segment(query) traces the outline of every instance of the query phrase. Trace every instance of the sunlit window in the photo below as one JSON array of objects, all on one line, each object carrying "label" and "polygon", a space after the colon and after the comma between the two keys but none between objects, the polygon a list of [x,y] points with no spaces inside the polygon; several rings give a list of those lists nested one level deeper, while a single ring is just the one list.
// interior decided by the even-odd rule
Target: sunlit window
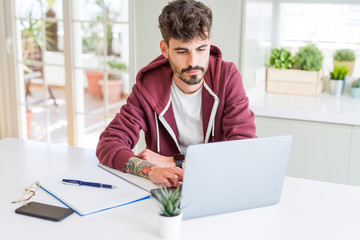
[{"label": "sunlit window", "polygon": [[324,73],[328,76],[333,67],[333,56],[336,50],[341,49],[349,49],[355,52],[356,59],[354,69],[352,73],[352,77],[360,77],[360,3],[327,3],[312,3],[290,2],[286,0],[282,0],[278,3],[268,0],[259,0],[255,1],[247,1],[246,6],[244,19],[245,23],[244,35],[242,43],[242,49],[243,53],[242,60],[243,71],[242,72],[245,88],[248,89],[261,84],[265,82],[265,66],[268,62],[271,47],[285,47],[294,54],[298,51],[299,47],[306,45],[309,43],[315,43],[320,49],[324,57],[323,64]]},{"label": "sunlit window", "polygon": [[[280,46],[289,48],[292,52],[296,52],[299,46],[302,46],[309,42],[316,43],[323,53],[324,59],[323,67],[326,73],[333,68],[333,55],[336,49],[346,48],[354,51],[357,58],[360,58],[360,4],[325,4],[303,3],[280,3],[280,21],[279,32]],[[353,76],[360,75],[360,61],[358,60],[355,64]]]},{"label": "sunlit window", "polygon": [[[26,134],[29,139],[64,144],[73,144],[81,147],[95,148],[100,134],[119,109],[123,105],[130,90],[129,77],[129,5],[128,0],[80,0],[73,1],[54,0],[15,0],[15,17],[18,49],[17,60],[19,72],[20,99],[19,106],[26,111]],[[65,47],[67,42],[73,48]],[[71,57],[72,61],[65,61]],[[68,5],[69,8],[62,8]]]}]

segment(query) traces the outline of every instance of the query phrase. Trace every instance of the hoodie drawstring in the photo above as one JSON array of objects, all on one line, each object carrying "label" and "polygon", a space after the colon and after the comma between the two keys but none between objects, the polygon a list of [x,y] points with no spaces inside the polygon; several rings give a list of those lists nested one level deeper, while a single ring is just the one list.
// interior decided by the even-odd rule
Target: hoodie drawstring
[{"label": "hoodie drawstring", "polygon": [[159,129],[157,115],[155,111],[154,114],[156,124],[157,140],[157,152],[159,155],[160,151],[160,142]]},{"label": "hoodie drawstring", "polygon": [[215,120],[214,118],[212,129],[212,141],[215,141],[214,138],[215,124]]},{"label": "hoodie drawstring", "polygon": [[206,132],[205,141],[205,143],[208,143],[210,137],[212,134],[212,140],[214,141],[215,126],[215,122],[216,114],[219,103],[219,99],[215,93],[211,90],[205,82],[204,85],[205,89],[213,96],[214,100],[214,102],[212,110],[210,115],[208,128]]}]

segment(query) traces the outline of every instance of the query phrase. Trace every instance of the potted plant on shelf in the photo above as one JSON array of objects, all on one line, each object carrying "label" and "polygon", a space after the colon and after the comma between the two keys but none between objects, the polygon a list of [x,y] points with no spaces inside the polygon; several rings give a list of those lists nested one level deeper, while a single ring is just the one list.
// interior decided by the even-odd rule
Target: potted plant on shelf
[{"label": "potted plant on shelf", "polygon": [[353,72],[354,65],[355,59],[355,55],[353,51],[349,49],[340,49],[336,51],[333,56],[334,62],[334,66],[342,64],[347,66],[349,70],[347,75],[351,76]]},{"label": "potted plant on shelf", "polygon": [[293,64],[292,63],[292,59],[290,51],[289,51],[284,48],[279,49],[275,48],[272,48],[271,51],[271,55],[269,59],[270,65],[273,66],[278,69],[291,69]]},{"label": "potted plant on shelf", "polygon": [[[127,65],[117,60],[107,61],[108,66],[110,67],[112,71],[108,74],[108,98],[109,102],[113,102],[118,100],[121,98],[123,83],[122,71],[127,70]],[[102,88],[102,92],[104,93],[104,84],[105,86],[103,79],[102,81],[101,79],[100,84]]]},{"label": "potted plant on shelf", "polygon": [[314,43],[300,48],[294,57],[291,57],[290,52],[283,49],[272,49],[272,53],[269,60],[270,66],[267,70],[267,74],[266,89],[268,92],[300,95],[315,96],[321,92],[323,88],[323,76],[322,65],[323,57],[321,52]]},{"label": "potted plant on shelf", "polygon": [[358,80],[354,80],[352,83],[350,90],[351,94],[352,97],[356,98],[360,98],[360,77]]},{"label": "potted plant on shelf", "polygon": [[348,72],[348,67],[345,65],[337,65],[337,63],[334,67],[334,68],[333,72],[330,72],[330,92],[332,95],[336,95],[339,96],[343,94],[345,83],[345,79],[346,75]]},{"label": "potted plant on shelf", "polygon": [[181,198],[179,192],[179,187],[174,191],[168,191],[165,187],[161,188],[161,194],[155,192],[157,198],[160,203],[160,208],[158,226],[158,232],[161,237],[169,239],[175,239],[179,237],[181,228],[182,219],[182,215],[181,211],[179,207],[180,206]]},{"label": "potted plant on shelf", "polygon": [[297,52],[293,60],[294,62],[294,68],[297,69],[309,71],[319,71],[322,67],[322,65],[323,57],[321,52],[316,45],[312,44],[302,47],[301,46],[298,52]]}]

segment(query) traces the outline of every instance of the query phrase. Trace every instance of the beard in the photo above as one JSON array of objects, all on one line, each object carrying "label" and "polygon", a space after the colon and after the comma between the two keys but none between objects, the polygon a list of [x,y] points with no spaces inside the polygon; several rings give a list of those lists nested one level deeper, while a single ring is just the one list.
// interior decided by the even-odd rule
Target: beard
[{"label": "beard", "polygon": [[[189,85],[195,85],[200,83],[204,77],[205,74],[208,68],[209,62],[209,60],[207,63],[205,67],[195,66],[189,66],[189,67],[184,69],[180,69],[172,60],[169,55],[169,62],[172,69],[175,75],[177,75],[179,79],[180,79],[185,83]],[[198,74],[194,74],[186,76],[186,72],[188,71],[192,71],[193,70],[198,70],[202,71]]]}]

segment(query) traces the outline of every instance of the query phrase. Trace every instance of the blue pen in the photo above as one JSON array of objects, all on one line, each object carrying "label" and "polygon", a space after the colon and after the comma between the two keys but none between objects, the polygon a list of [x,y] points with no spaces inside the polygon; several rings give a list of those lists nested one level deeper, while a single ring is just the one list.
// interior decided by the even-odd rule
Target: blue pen
[{"label": "blue pen", "polygon": [[79,180],[67,179],[63,179],[62,181],[64,184],[80,186],[82,185],[87,186],[102,188],[109,188],[111,189],[116,187],[114,186],[109,184],[105,184],[92,182],[88,182]]}]

